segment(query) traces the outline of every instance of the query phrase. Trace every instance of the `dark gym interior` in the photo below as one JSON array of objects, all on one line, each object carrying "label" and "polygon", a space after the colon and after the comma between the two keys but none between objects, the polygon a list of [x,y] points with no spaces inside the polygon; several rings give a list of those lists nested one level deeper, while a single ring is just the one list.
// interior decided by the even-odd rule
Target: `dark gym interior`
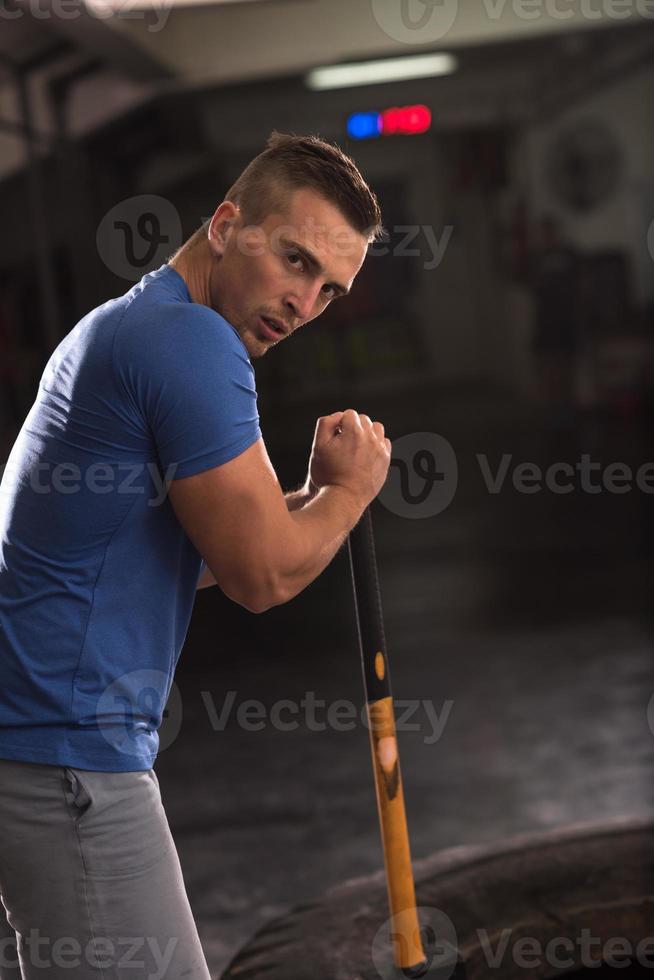
[{"label": "dark gym interior", "polygon": [[[376,0],[302,0],[137,6],[101,18],[83,3],[69,19],[58,15],[54,1],[2,0],[0,18],[0,460],[5,461],[33,400],[48,355],[88,310],[125,291],[164,261],[216,208],[227,188],[273,131],[319,134],[349,152],[379,197],[388,238],[372,249],[350,297],[255,364],[262,433],[281,484],[288,491],[303,483],[317,417],[351,407],[383,422],[395,448],[388,480],[372,511],[412,855],[417,863],[439,850],[612,821],[651,821],[654,816],[654,574],[654,23],[635,2],[620,20],[609,3],[575,7],[571,19],[556,18],[545,3],[536,17],[460,0],[457,20],[442,36],[394,37]],[[255,616],[212,587],[199,592],[163,728],[156,772],[212,977],[216,978],[259,927],[336,885],[383,868],[347,549],[343,548],[319,579],[288,604]],[[454,54],[457,68],[448,75],[315,91],[306,82],[312,67],[427,52]],[[428,131],[355,139],[347,125],[349,115],[420,104],[432,113]]]}]

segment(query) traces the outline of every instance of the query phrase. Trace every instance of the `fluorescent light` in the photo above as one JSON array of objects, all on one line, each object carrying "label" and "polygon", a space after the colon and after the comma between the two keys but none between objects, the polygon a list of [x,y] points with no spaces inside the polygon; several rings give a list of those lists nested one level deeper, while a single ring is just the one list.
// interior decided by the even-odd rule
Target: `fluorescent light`
[{"label": "fluorescent light", "polygon": [[449,53],[433,53],[370,61],[336,65],[318,68],[309,72],[305,80],[308,87],[314,90],[321,90],[350,87],[449,74],[457,69],[457,59]]}]

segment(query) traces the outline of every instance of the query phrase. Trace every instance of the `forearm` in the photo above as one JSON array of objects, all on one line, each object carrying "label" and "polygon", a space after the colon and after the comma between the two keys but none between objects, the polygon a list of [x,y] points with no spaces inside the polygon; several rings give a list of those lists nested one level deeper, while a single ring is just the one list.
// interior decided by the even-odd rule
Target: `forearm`
[{"label": "forearm", "polygon": [[289,512],[300,510],[316,496],[318,490],[308,478],[303,486],[295,491],[289,491],[284,494],[284,498]]},{"label": "forearm", "polygon": [[283,552],[279,557],[279,598],[277,604],[289,601],[320,575],[346,541],[349,533],[361,517],[364,508],[349,491],[337,486],[329,486],[321,489],[302,507],[289,513],[293,528],[284,544]]}]

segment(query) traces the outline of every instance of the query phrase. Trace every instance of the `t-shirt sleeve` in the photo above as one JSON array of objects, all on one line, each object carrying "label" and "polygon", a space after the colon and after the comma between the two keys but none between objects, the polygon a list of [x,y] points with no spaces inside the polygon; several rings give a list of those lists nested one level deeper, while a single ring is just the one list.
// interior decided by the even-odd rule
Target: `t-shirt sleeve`
[{"label": "t-shirt sleeve", "polygon": [[121,382],[136,411],[150,430],[166,480],[190,476],[226,462],[239,455],[261,436],[254,371],[247,352],[237,332],[223,317],[206,307],[196,304],[185,306],[172,304],[157,307],[156,317],[126,317],[118,330],[114,351],[114,364]]}]

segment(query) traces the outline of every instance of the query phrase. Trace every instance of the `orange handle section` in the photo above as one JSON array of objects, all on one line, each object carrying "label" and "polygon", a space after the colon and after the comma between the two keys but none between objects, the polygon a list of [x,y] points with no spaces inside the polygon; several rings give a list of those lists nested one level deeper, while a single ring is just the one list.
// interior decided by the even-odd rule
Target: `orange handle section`
[{"label": "orange handle section", "polygon": [[377,800],[382,839],[390,908],[393,919],[392,934],[395,964],[400,968],[414,967],[425,961],[415,900],[415,893],[401,776],[392,696],[367,705]]}]

